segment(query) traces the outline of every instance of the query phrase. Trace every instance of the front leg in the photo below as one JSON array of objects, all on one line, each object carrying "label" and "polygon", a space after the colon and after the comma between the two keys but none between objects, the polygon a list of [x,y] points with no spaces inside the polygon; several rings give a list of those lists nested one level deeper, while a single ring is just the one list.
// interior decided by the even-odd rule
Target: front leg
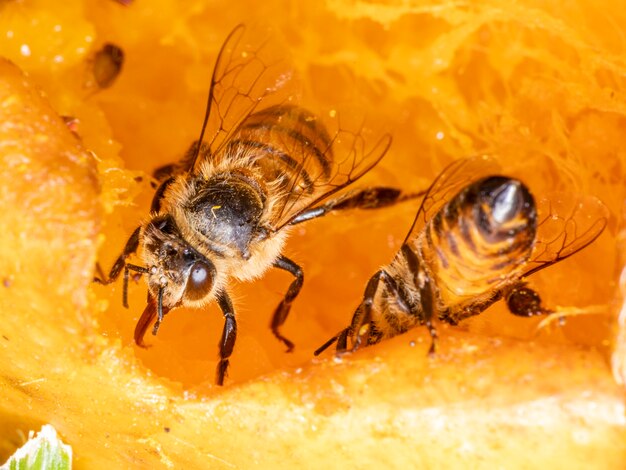
[{"label": "front leg", "polygon": [[407,312],[411,311],[409,304],[397,286],[395,279],[384,270],[379,270],[369,280],[364,293],[363,300],[353,315],[350,326],[346,328],[330,339],[315,351],[313,355],[317,356],[329,347],[336,342],[336,351],[340,353],[348,350],[347,343],[349,337],[352,341],[352,351],[356,351],[362,344],[367,345],[376,343],[381,339],[381,335],[372,336],[373,331],[372,320],[372,310],[376,294],[381,280],[382,280],[389,294],[396,299],[398,307]]},{"label": "front leg", "polygon": [[275,311],[273,315],[270,327],[274,335],[287,346],[287,352],[291,352],[294,348],[294,344],[280,333],[279,329],[285,322],[288,316],[292,303],[299,293],[302,287],[304,278],[302,269],[295,263],[284,256],[280,256],[273,264],[274,267],[290,272],[295,278],[289,287],[287,292]]},{"label": "front leg", "polygon": [[160,183],[160,184],[156,190],[152,200],[151,207],[151,213],[159,213],[161,208],[161,202],[164,197],[166,191],[176,179],[173,176]]},{"label": "front leg", "polygon": [[408,306],[398,290],[395,279],[382,268],[370,278],[366,287],[361,305],[357,308],[347,332],[340,335],[338,340],[337,347],[337,351],[345,350],[347,336],[352,336],[352,351],[355,351],[363,345],[376,344],[370,341],[372,330],[372,310],[374,306],[374,301],[380,282],[383,281],[390,295],[396,298],[398,306],[404,306],[403,310],[408,310]]},{"label": "front leg", "polygon": [[94,282],[106,285],[115,281],[121,272],[125,265],[125,261],[129,256],[137,251],[139,244],[139,236],[141,227],[137,227],[130,236],[121,254],[117,259],[110,270],[108,278],[103,274],[99,265],[97,265],[97,269],[99,272],[100,277],[94,277]]},{"label": "front leg", "polygon": [[108,278],[105,276],[99,264],[95,264],[100,277],[94,277],[93,281],[105,285],[112,283],[118,278],[123,268],[124,269],[123,290],[123,306],[128,309],[128,292],[129,270],[133,270],[143,274],[148,272],[144,268],[133,265],[126,265],[126,259],[137,251],[139,244],[139,238],[141,227],[137,227],[130,236],[121,254],[111,268]]},{"label": "front leg", "polygon": [[237,331],[237,326],[232,303],[228,295],[225,291],[221,291],[216,296],[218,304],[224,316],[225,321],[221,339],[219,345],[219,352],[220,360],[217,367],[216,374],[216,385],[223,385],[229,364],[229,359],[233,351],[235,343]]},{"label": "front leg", "polygon": [[336,342],[338,342],[337,348],[339,351],[340,347],[339,346],[340,342],[339,341],[342,340],[343,347],[340,349],[344,350],[346,349],[347,340],[346,339],[350,331],[349,327],[341,331],[337,334],[331,338],[321,346],[314,351],[314,356],[318,356],[333,344]]}]

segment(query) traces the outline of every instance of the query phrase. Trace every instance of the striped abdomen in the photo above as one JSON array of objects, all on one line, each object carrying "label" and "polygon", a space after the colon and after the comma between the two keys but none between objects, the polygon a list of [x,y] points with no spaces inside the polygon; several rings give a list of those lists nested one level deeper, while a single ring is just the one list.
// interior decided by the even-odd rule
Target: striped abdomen
[{"label": "striped abdomen", "polygon": [[500,176],[492,176],[478,181],[465,188],[446,204],[426,225],[416,241],[420,246],[424,260],[428,265],[441,307],[452,310],[452,314],[458,320],[467,314],[455,315],[453,310],[469,306],[514,280],[530,257],[535,239],[537,227],[535,202],[529,191],[520,181]]},{"label": "striped abdomen", "polygon": [[265,178],[265,182],[286,193],[297,195],[313,194],[315,188],[325,183],[330,179],[332,166],[331,138],[323,125],[315,115],[300,107],[289,105],[277,105],[255,112],[246,118],[231,139],[226,150],[233,155],[246,155],[250,157],[253,165],[260,169]]}]

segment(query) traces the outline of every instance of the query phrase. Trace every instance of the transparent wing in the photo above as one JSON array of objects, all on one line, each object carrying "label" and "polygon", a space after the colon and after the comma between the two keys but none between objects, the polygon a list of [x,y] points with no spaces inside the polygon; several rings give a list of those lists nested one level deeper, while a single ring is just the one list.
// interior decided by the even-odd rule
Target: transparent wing
[{"label": "transparent wing", "polygon": [[523,275],[525,277],[573,255],[587,246],[597,239],[606,227],[608,220],[608,209],[600,200],[593,196],[578,195],[571,193],[558,193],[541,199],[537,202],[538,218],[537,237],[531,258]]},{"label": "transparent wing", "polygon": [[[292,72],[288,62],[277,57],[275,50],[267,39],[260,42],[248,37],[245,26],[241,24],[233,29],[226,39],[217,56],[211,80],[206,110],[201,132],[198,140],[177,167],[184,171],[194,170],[201,159],[214,158],[225,153],[220,151],[231,135],[246,118],[255,111],[261,102],[267,104],[266,100],[271,96],[274,102],[286,100],[287,90],[283,90],[284,85],[292,79]],[[286,91],[282,96],[278,91]]]},{"label": "transparent wing", "polygon": [[451,199],[465,187],[480,178],[500,174],[501,168],[497,161],[492,157],[480,155],[454,161],[443,170],[435,179],[428,190],[417,213],[412,226],[405,239],[405,243],[411,238],[419,234],[429,220]]},{"label": "transparent wing", "polygon": [[[387,134],[383,135],[376,143],[368,147],[362,130],[355,132],[339,129],[333,135],[329,135],[328,142],[321,158],[310,151],[308,143],[303,143],[301,148],[293,148],[293,155],[299,155],[298,162],[289,182],[288,188],[283,194],[273,219],[276,231],[288,224],[305,211],[324,204],[330,197],[339,193],[363,176],[379,163],[388,150],[391,144],[391,136]],[[320,165],[319,160],[324,160],[326,164]]]}]

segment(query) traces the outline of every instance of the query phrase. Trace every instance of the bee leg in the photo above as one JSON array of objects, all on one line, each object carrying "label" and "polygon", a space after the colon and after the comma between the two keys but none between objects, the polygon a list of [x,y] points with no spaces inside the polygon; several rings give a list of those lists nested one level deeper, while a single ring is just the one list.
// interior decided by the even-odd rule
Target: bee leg
[{"label": "bee leg", "polygon": [[93,282],[100,283],[100,284],[104,284],[106,283],[102,280],[108,279],[104,272],[99,262],[97,262],[96,265],[96,276],[94,276]]},{"label": "bee leg", "polygon": [[162,181],[156,190],[152,200],[151,207],[151,212],[156,213],[160,213],[160,204],[165,192],[175,179],[173,176],[163,181]]},{"label": "bee leg", "polygon": [[[380,281],[383,281],[389,294],[395,297],[399,306],[402,306],[404,310],[409,311],[408,304],[398,289],[397,283],[393,277],[384,270],[379,270],[369,280],[364,293],[364,297],[362,302],[355,312],[349,330],[351,335],[355,335],[353,339],[352,351],[356,351],[362,344],[366,345],[375,344],[383,338],[380,335],[376,336],[372,336],[372,309],[375,297]],[[338,350],[340,345],[338,341]]]},{"label": "bee leg", "polygon": [[219,350],[220,360],[217,367],[216,374],[216,385],[223,385],[229,364],[229,359],[234,348],[237,330],[237,326],[232,303],[228,295],[225,291],[220,291],[216,296],[218,304],[222,310],[225,320],[222,336],[219,345]]},{"label": "bee leg", "polygon": [[427,355],[432,356],[436,352],[436,348],[438,337],[437,331],[432,321],[433,315],[435,308],[433,300],[433,293],[428,276],[420,276],[419,260],[411,247],[406,243],[401,246],[401,252],[405,259],[414,284],[418,287],[420,295],[420,303],[421,311],[418,311],[416,307],[411,308],[407,299],[402,299],[400,295],[395,296],[403,301],[399,305],[404,311],[422,319],[422,323],[425,324],[431,337],[431,344]]},{"label": "bee leg", "polygon": [[314,352],[314,356],[318,356],[319,355],[327,349],[334,343],[338,341],[342,335],[344,335],[348,329],[345,329],[331,338],[325,343],[317,349]]},{"label": "bee leg", "polygon": [[149,269],[139,266],[128,263],[124,265],[123,286],[123,305],[125,308],[129,308],[128,301],[128,295],[129,273],[131,270],[136,272],[140,275],[149,273]]},{"label": "bee leg", "polygon": [[104,274],[99,264],[96,265],[96,269],[100,277],[94,277],[93,281],[102,284],[109,284],[115,281],[121,272],[125,264],[125,260],[132,254],[136,252],[139,244],[139,234],[141,227],[137,227],[128,240],[121,255],[117,259],[111,269],[108,278]]},{"label": "bee leg", "polygon": [[290,272],[295,278],[289,287],[285,296],[274,312],[270,326],[273,333],[277,338],[287,346],[287,352],[291,352],[294,348],[294,344],[280,333],[279,329],[287,319],[292,303],[299,293],[303,284],[304,277],[302,269],[295,263],[284,256],[280,256],[273,264],[274,267]]},{"label": "bee leg", "polygon": [[171,177],[176,172],[177,168],[177,163],[167,164],[162,166],[155,169],[152,175],[154,179],[156,179],[159,183]]},{"label": "bee leg", "polygon": [[407,312],[411,312],[408,302],[398,288],[395,279],[384,270],[380,270],[371,277],[366,287],[363,300],[353,315],[350,326],[340,332],[325,343],[314,352],[315,357],[320,354],[336,341],[337,343],[336,350],[338,353],[348,351],[347,343],[348,337],[352,337],[352,347],[351,351],[355,351],[363,345],[368,345],[378,343],[382,338],[382,334],[373,334],[372,311],[373,302],[381,280],[383,281],[390,295],[394,296],[397,301],[397,305],[403,310]]},{"label": "bee leg", "polygon": [[155,337],[157,334],[161,323],[162,323],[164,316],[163,298],[164,288],[160,287],[158,291],[157,300],[157,319],[154,324],[152,333]]},{"label": "bee leg", "polygon": [[431,337],[431,344],[429,348],[428,354],[429,356],[433,356],[434,355],[436,351],[436,347],[438,339],[438,333],[431,320],[427,320],[426,325],[429,331],[429,333]]},{"label": "bee leg", "polygon": [[422,308],[424,323],[428,330],[431,338],[431,344],[428,351],[428,356],[432,356],[435,355],[438,338],[438,334],[433,322],[433,315],[434,309],[431,289],[429,283],[427,283],[420,288],[420,303]]},{"label": "bee leg", "polygon": [[362,344],[368,345],[373,343],[370,342],[372,330],[371,313],[371,307],[368,312],[362,317],[361,322],[361,326],[356,332],[355,338],[353,342],[352,352],[354,352],[360,348]]},{"label": "bee leg", "polygon": [[339,333],[336,338],[337,342],[336,351],[338,352],[342,352],[347,351],[347,339],[351,332],[350,328],[346,328]]},{"label": "bee leg", "polygon": [[338,333],[317,349],[314,352],[314,356],[318,356],[327,349],[334,343],[337,342],[336,351],[337,353],[341,353],[347,351],[347,339],[350,334],[350,327],[348,327]]},{"label": "bee leg", "polygon": [[529,317],[539,315],[548,314],[552,312],[542,307],[540,296],[532,289],[523,284],[520,284],[515,286],[505,295],[508,308],[511,313],[517,316]]},{"label": "bee leg", "polygon": [[305,210],[291,221],[289,225],[295,225],[316,218],[321,217],[333,211],[352,209],[377,209],[393,205],[408,200],[423,196],[425,191],[412,194],[405,194],[400,190],[396,188],[386,187],[373,187],[351,192],[329,201],[322,205]]},{"label": "bee leg", "polygon": [[[130,236],[125,246],[121,255],[117,258],[110,271],[108,278],[105,276],[99,264],[96,264],[96,269],[100,277],[94,277],[93,281],[100,284],[106,285],[115,281],[119,276],[122,270],[126,265],[126,260],[129,256],[137,251],[139,244],[139,235],[141,227],[137,227]],[[125,268],[124,278],[123,295],[123,303],[124,307],[128,308],[127,298],[128,284],[128,272]]]},{"label": "bee leg", "polygon": [[153,173],[153,178],[160,183],[173,176],[192,170],[198,156],[203,155],[210,155],[210,149],[208,145],[200,142],[201,140],[194,141],[179,162],[167,164],[157,168]]}]

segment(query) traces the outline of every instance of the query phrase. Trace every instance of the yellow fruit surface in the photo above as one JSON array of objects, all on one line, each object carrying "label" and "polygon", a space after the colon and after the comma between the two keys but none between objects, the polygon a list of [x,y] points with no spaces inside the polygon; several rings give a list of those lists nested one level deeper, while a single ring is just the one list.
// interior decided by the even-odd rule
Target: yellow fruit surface
[{"label": "yellow fruit surface", "polygon": [[[626,422],[622,388],[617,384],[626,370],[626,336],[618,320],[623,292],[625,171],[626,91],[626,12],[620,2],[571,1],[344,1],[206,2],[88,0],[64,3],[34,0],[0,2],[0,87],[0,462],[20,446],[27,432],[49,422],[73,448],[76,468],[373,468],[624,468],[626,464]],[[247,24],[252,39],[269,30],[274,50],[294,70],[294,96],[328,120],[338,113],[349,130],[365,121],[364,134],[372,143],[386,131],[394,135],[391,150],[364,182],[424,190],[448,162],[484,152],[500,156],[504,173],[522,178],[538,198],[555,192],[599,197],[610,212],[607,229],[592,246],[528,279],[547,305],[569,316],[539,329],[540,319],[514,318],[501,303],[457,327],[439,326],[439,354],[427,358],[429,336],[423,327],[352,355],[312,357],[312,351],[349,322],[369,277],[399,249],[419,204],[409,202],[387,210],[332,215],[294,228],[284,253],[304,267],[305,283],[283,331],[297,346],[289,355],[268,329],[271,314],[292,280],[283,272],[271,272],[257,282],[231,285],[239,322],[239,334],[226,387],[212,384],[223,318],[216,304],[202,310],[177,309],[168,316],[146,351],[133,345],[133,329],[145,305],[145,282],[130,282],[130,310],[121,307],[122,281],[105,287],[91,283],[97,260],[108,270],[134,228],[147,216],[152,195],[149,176],[156,167],[179,159],[199,133],[213,62],[226,35],[238,23]],[[126,57],[121,72],[109,88],[98,90],[93,81],[93,57],[106,42],[118,45]],[[74,136],[60,116],[78,119]]]}]

